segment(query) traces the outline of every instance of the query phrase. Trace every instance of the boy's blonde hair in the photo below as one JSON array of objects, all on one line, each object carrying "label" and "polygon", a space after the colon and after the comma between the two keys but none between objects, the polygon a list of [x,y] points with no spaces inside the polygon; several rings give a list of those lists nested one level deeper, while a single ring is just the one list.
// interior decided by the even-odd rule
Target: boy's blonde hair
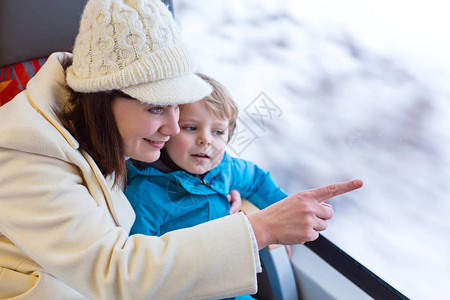
[{"label": "boy's blonde hair", "polygon": [[201,100],[207,107],[217,118],[224,119],[229,119],[228,138],[227,142],[229,142],[233,135],[236,128],[236,121],[238,114],[238,109],[235,103],[231,97],[228,91],[225,87],[215,80],[203,74],[197,73],[195,74],[210,84],[213,88],[212,93]]}]

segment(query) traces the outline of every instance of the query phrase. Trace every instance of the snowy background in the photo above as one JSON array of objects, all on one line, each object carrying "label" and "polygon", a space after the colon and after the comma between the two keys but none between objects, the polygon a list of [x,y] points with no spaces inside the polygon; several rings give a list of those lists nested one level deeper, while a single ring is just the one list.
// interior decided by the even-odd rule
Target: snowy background
[{"label": "snowy background", "polygon": [[228,88],[241,110],[238,127],[248,133],[242,140],[232,140],[230,153],[256,162],[262,167],[269,170],[280,185],[290,193],[335,182],[359,178],[365,181],[364,189],[331,200],[336,215],[324,235],[411,299],[442,299],[448,296],[448,284],[450,280],[450,221],[450,20],[447,16],[450,4],[442,0],[417,1],[295,0],[238,0],[175,0],[175,16],[183,32],[199,59],[200,71],[217,79]]}]

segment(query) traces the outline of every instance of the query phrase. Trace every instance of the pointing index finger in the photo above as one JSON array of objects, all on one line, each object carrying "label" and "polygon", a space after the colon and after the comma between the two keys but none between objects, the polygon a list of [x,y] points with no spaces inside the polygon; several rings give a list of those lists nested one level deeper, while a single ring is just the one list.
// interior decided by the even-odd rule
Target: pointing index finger
[{"label": "pointing index finger", "polygon": [[357,189],[363,187],[363,182],[358,179],[354,180],[340,183],[337,183],[321,187],[308,191],[313,194],[318,201],[323,202],[335,196],[349,192]]}]

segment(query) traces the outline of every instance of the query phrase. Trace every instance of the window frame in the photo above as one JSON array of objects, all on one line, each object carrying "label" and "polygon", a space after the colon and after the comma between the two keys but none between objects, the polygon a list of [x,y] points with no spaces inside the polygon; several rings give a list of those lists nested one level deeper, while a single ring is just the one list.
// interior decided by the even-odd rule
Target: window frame
[{"label": "window frame", "polygon": [[359,262],[345,252],[321,234],[320,233],[318,239],[312,242],[308,242],[304,244],[306,247],[312,251],[341,274],[374,299],[395,300],[401,299],[404,300],[410,300],[408,298],[392,286],[371,271]]}]

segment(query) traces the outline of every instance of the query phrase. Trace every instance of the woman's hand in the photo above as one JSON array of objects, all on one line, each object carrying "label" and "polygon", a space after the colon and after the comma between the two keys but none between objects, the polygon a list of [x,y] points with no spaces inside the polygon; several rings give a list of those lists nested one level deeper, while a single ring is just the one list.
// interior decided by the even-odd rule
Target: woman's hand
[{"label": "woman's hand", "polygon": [[352,191],[361,187],[363,183],[360,179],[346,182],[334,184],[300,192],[292,195],[260,211],[248,214],[247,217],[251,224],[260,250],[270,244],[282,244],[287,245],[300,244],[317,239],[320,231],[327,229],[327,221],[333,217],[333,210],[331,206],[323,202],[335,196]]},{"label": "woman's hand", "polygon": [[236,213],[240,211],[242,204],[242,199],[240,193],[236,190],[231,190],[228,196],[227,195],[228,200],[230,203],[230,215]]}]

